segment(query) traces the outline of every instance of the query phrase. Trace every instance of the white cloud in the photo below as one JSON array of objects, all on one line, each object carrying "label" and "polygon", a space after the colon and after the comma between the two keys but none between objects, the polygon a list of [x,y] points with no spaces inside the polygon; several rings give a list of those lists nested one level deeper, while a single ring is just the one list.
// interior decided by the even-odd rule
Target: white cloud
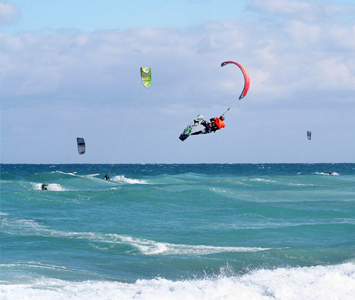
[{"label": "white cloud", "polygon": [[355,11],[355,5],[345,4],[330,4],[326,6],[325,9],[328,15],[331,15],[338,14],[343,16],[352,15],[352,17],[354,17]]},{"label": "white cloud", "polygon": [[331,28],[328,33],[329,41],[334,47],[332,48],[340,48],[347,49],[350,51],[355,51],[355,25],[354,25],[350,27],[342,27],[338,25],[336,25]]},{"label": "white cloud", "polygon": [[315,67],[318,74],[322,74],[322,81],[318,83],[318,88],[322,90],[334,90],[336,91],[340,89],[345,89],[351,91],[355,91],[355,71],[354,66],[349,66],[344,63],[332,58],[325,60],[316,62]]},{"label": "white cloud", "polygon": [[299,21],[291,21],[286,25],[284,30],[289,36],[292,40],[292,43],[298,47],[308,47],[314,43],[318,42],[321,38],[322,30],[321,26],[317,24],[309,24]]},{"label": "white cloud", "polygon": [[272,13],[288,15],[293,14],[291,15],[298,14],[309,14],[313,9],[314,11],[314,5],[311,4],[307,2],[290,0],[271,0],[267,1],[261,0],[253,0],[251,4],[253,7],[260,10],[268,13]]},{"label": "white cloud", "polygon": [[262,14],[266,14],[266,17],[272,17],[270,18],[280,17],[286,19],[293,18],[299,20],[305,20],[310,21],[319,20],[324,17],[324,12],[323,8],[308,1],[280,0],[270,0],[266,1],[260,0],[253,0],[250,5],[256,11]]},{"label": "white cloud", "polygon": [[0,25],[6,25],[11,24],[17,21],[21,14],[19,9],[17,6],[10,3],[6,3],[0,2]]},{"label": "white cloud", "polygon": [[[259,97],[264,99],[270,93],[274,96],[290,95],[302,86],[302,90],[311,89],[316,92],[312,82],[328,82],[329,78],[326,72],[316,73],[324,61],[335,55],[338,66],[347,65],[347,77],[351,83],[355,60],[352,54],[355,37],[355,29],[330,24],[326,29],[318,25],[300,21],[287,21],[282,30],[283,36],[273,31],[273,27],[259,26],[259,24],[228,21],[211,23],[188,30],[181,30],[150,28],[140,28],[123,31],[115,30],[90,33],[58,33],[44,36],[31,34],[14,36],[0,35],[0,41],[3,46],[1,56],[4,85],[3,95],[46,95],[59,92],[79,99],[101,94],[110,98],[119,91],[125,98],[134,87],[135,81],[129,78],[137,78],[137,69],[142,65],[149,65],[153,67],[153,86],[159,87],[161,94],[168,93],[171,101],[175,104],[181,101],[188,103],[191,93],[197,103],[207,103],[219,94],[225,93],[225,97],[234,97],[225,86],[234,86],[237,96],[241,86],[230,78],[242,79],[236,71],[228,68],[220,69],[220,62],[227,60],[236,60],[243,64],[251,75],[251,91],[258,102]],[[344,74],[334,73],[338,77],[344,81]],[[319,88],[325,85],[317,84]]]}]

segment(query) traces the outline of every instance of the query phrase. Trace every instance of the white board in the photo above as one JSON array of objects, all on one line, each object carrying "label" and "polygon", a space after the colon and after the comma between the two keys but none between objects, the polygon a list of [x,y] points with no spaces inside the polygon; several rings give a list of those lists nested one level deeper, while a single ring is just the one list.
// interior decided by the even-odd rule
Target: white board
[{"label": "white board", "polygon": [[191,134],[200,130],[202,129],[199,127],[201,124],[205,119],[205,117],[201,114],[200,114],[188,125],[187,126],[179,137],[180,140],[183,141],[187,139]]}]

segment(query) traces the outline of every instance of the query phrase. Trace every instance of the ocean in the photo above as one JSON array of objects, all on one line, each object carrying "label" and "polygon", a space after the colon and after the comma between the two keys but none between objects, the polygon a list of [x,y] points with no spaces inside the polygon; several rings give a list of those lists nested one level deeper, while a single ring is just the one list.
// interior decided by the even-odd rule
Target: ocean
[{"label": "ocean", "polygon": [[[193,299],[355,299],[355,164],[140,164],[110,165],[88,164],[35,165],[31,164],[1,164],[1,256],[0,299]],[[110,171],[111,182],[102,179]],[[41,189],[42,183],[49,184],[46,191]]]}]

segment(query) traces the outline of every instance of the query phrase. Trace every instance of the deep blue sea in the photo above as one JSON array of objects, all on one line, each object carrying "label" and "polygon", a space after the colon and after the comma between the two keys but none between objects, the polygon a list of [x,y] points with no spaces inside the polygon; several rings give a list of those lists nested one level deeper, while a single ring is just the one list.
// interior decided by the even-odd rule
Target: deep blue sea
[{"label": "deep blue sea", "polygon": [[[176,299],[355,299],[355,164],[185,164],[108,165],[86,164],[61,165],[1,164],[1,258],[0,299]],[[111,168],[111,182],[102,179]],[[40,189],[43,182],[49,184],[47,192]]]}]

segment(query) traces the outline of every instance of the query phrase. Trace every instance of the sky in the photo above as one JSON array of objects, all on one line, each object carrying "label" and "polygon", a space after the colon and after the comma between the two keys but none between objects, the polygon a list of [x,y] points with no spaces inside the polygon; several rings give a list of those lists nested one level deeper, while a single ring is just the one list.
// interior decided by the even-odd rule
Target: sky
[{"label": "sky", "polygon": [[[69,1],[13,0],[0,2],[0,53],[1,163],[25,163],[48,164],[71,163],[298,163],[355,163],[355,0],[181,0],[123,1],[105,0]],[[226,127],[215,133],[190,137],[183,143],[178,138],[183,130],[199,113],[209,119],[223,114],[229,107],[225,121]],[[250,90],[245,98],[238,100],[244,84],[243,75],[237,67],[229,65],[222,68],[221,63],[229,60],[236,61],[245,67],[250,76]],[[150,89],[144,88],[140,78],[140,67],[152,67],[152,83]],[[78,155],[76,137],[84,137],[86,144],[86,154]],[[308,130],[312,131],[312,140],[307,139]]]}]

